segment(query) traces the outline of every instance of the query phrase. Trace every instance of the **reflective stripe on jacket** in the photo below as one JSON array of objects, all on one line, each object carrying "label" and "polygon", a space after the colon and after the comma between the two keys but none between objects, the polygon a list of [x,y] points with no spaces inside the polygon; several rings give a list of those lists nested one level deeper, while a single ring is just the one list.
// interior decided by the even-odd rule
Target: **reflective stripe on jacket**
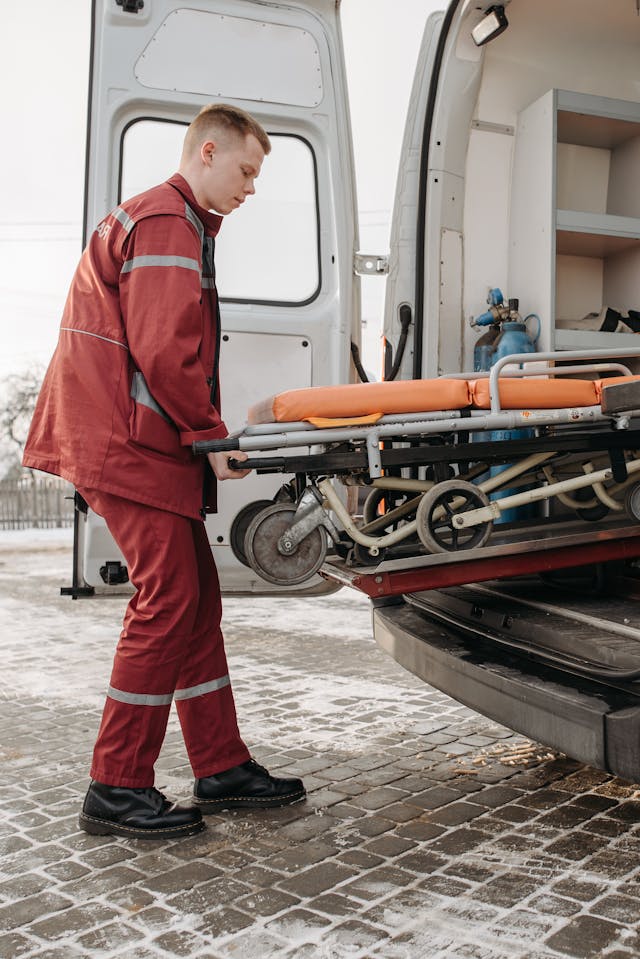
[{"label": "reflective stripe on jacket", "polygon": [[190,448],[195,439],[225,438],[227,430],[212,400],[211,379],[218,349],[216,323],[216,293],[213,275],[213,242],[223,218],[200,208],[184,178],[177,173],[170,180],[120,205],[103,219],[93,234],[75,272],[63,315],[59,340],[39,396],[24,455],[24,465],[63,476],[77,486],[90,487],[194,518],[202,510],[206,458],[194,458]]}]

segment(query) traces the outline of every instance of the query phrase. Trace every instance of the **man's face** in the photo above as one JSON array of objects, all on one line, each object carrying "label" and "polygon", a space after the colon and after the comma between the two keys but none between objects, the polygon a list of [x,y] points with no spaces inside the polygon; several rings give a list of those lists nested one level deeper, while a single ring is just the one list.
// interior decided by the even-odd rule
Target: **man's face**
[{"label": "man's face", "polygon": [[207,162],[201,185],[203,204],[207,209],[212,209],[219,214],[226,215],[239,207],[245,200],[247,196],[255,193],[255,181],[260,172],[264,156],[264,152],[259,141],[250,133],[244,140],[234,139],[228,144],[204,143],[203,150]]}]

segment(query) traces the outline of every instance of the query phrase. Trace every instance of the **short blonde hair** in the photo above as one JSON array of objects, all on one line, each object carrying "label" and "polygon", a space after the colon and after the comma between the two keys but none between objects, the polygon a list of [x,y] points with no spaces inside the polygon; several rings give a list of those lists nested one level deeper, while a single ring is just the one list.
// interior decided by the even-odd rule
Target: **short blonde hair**
[{"label": "short blonde hair", "polygon": [[185,137],[183,152],[188,155],[196,151],[202,142],[210,137],[213,141],[220,140],[228,142],[233,139],[243,139],[252,134],[257,139],[266,156],[271,152],[271,145],[268,135],[258,121],[245,111],[237,107],[221,103],[214,103],[203,107],[188,127]]}]

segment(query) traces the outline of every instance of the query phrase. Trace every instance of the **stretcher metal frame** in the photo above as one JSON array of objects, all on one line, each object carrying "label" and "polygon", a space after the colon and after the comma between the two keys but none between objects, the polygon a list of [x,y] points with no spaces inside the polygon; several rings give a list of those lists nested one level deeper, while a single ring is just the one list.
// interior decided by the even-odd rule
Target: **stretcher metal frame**
[{"label": "stretcher metal frame", "polygon": [[[272,503],[248,507],[235,531],[236,555],[269,581],[283,586],[306,581],[322,569],[330,540],[336,554],[322,573],[376,596],[393,595],[408,588],[421,589],[542,569],[602,561],[619,554],[640,556],[640,529],[629,528],[629,522],[597,525],[610,512],[620,517],[626,510],[636,522],[640,520],[640,422],[633,410],[604,412],[600,404],[582,407],[522,410],[501,408],[500,377],[545,377],[612,374],[625,377],[634,375],[620,359],[640,358],[640,348],[600,351],[568,351],[513,355],[501,358],[488,373],[448,374],[446,379],[489,379],[490,410],[466,409],[383,415],[375,423],[319,427],[304,421],[250,425],[227,439],[194,444],[194,452],[242,450],[248,453],[276,453],[252,458],[242,464],[263,472],[281,472],[296,475]],[[549,523],[545,517],[499,547],[486,545],[504,512],[553,498],[590,522],[570,543],[565,532],[549,540],[539,534]],[[378,517],[365,507],[364,521],[358,522],[345,503],[352,486],[369,487],[375,502],[387,494],[399,500]],[[385,551],[401,545],[410,552],[395,573],[385,568]],[[524,430],[533,435],[513,439],[512,432]],[[544,549],[529,548],[534,541],[545,542]],[[426,467],[428,478],[415,475]]]}]

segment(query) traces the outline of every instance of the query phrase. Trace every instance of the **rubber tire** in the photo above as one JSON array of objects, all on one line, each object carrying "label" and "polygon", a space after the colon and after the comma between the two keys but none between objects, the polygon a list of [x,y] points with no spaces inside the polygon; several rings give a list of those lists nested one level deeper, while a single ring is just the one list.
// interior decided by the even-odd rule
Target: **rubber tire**
[{"label": "rubber tire", "polygon": [[233,553],[237,560],[245,566],[250,568],[250,564],[244,549],[244,542],[248,528],[255,516],[268,506],[272,505],[273,501],[265,499],[250,502],[243,507],[236,515],[230,527],[230,545]]},{"label": "rubber tire", "polygon": [[[463,480],[455,479],[437,484],[423,496],[416,513],[418,535],[425,548],[432,553],[455,552],[461,549],[475,549],[485,545],[491,534],[493,526],[492,521],[457,531],[453,524],[433,519],[433,514],[439,506],[445,505],[446,515],[452,517],[467,510],[489,505],[489,500],[486,494],[476,486]],[[441,528],[450,529],[452,535],[451,544],[447,543],[436,531]],[[451,501],[460,496],[465,497],[465,502],[454,509],[449,508]],[[468,539],[458,544],[459,537],[466,535]]]},{"label": "rubber tire", "polygon": [[637,522],[640,522],[640,483],[636,483],[630,487],[626,492],[625,501],[625,508],[630,517]]},{"label": "rubber tire", "polygon": [[261,578],[275,585],[286,587],[304,583],[315,575],[324,561],[327,551],[327,537],[323,527],[317,527],[310,532],[291,555],[285,556],[279,552],[277,544],[284,531],[292,525],[296,510],[296,506],[283,503],[275,503],[261,511],[252,521],[247,530],[244,546],[249,565]]}]

